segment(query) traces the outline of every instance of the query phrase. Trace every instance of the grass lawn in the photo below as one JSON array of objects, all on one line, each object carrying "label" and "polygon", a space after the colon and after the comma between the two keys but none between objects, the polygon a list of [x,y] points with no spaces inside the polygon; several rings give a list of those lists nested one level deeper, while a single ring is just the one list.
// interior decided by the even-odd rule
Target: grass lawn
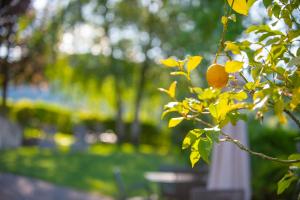
[{"label": "grass lawn", "polygon": [[120,147],[113,145],[97,145],[91,147],[89,151],[85,153],[70,153],[66,150],[58,150],[54,151],[46,150],[42,150],[35,147],[23,147],[12,150],[0,151],[0,172],[8,172],[21,175],[39,178],[57,184],[72,187],[87,191],[93,191],[112,196],[117,196],[117,190],[113,174],[113,170],[118,167],[121,171],[125,184],[128,185],[146,181],[143,176],[145,171],[157,170],[160,165],[179,165],[184,162],[176,156],[161,150],[154,149],[148,146],[141,146],[138,151],[130,145],[124,145]]}]

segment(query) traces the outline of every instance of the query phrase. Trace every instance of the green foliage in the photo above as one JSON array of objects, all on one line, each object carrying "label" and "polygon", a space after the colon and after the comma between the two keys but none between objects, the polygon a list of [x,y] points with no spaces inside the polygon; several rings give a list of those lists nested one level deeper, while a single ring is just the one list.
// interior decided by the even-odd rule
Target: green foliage
[{"label": "green foliage", "polygon": [[286,174],[278,183],[277,195],[278,194],[280,194],[284,192],[290,185],[290,184],[298,179],[295,175],[291,174]]},{"label": "green foliage", "polygon": [[20,101],[11,107],[10,115],[17,122],[24,127],[39,128],[43,128],[40,126],[47,125],[56,125],[57,129],[62,132],[69,133],[71,132],[72,123],[71,118],[71,113],[68,109],[63,109],[62,107],[49,104],[41,103],[37,103],[35,104],[29,101]]},{"label": "green foliage", "polygon": [[[219,47],[213,64],[214,68],[209,67],[206,76],[208,83],[214,87],[206,88],[202,88],[195,84],[190,74],[190,61],[192,57],[188,56],[182,60],[171,58],[161,61],[161,63],[168,66],[172,65],[170,75],[185,75],[188,86],[184,89],[190,93],[179,99],[176,98],[176,92],[168,93],[173,100],[165,106],[163,116],[170,113],[177,113],[177,118],[172,118],[169,122],[169,127],[174,127],[184,120],[200,123],[202,126],[200,132],[193,130],[188,133],[183,143],[183,148],[191,148],[190,159],[193,167],[201,158],[208,162],[212,144],[219,139],[214,140],[206,130],[209,128],[224,136],[223,141],[231,142],[235,144],[242,150],[252,153],[254,153],[222,131],[220,129],[229,123],[235,124],[238,120],[244,119],[244,113],[255,113],[258,119],[263,120],[264,116],[268,114],[272,114],[276,116],[281,124],[288,124],[287,115],[297,124],[300,129],[299,112],[299,102],[300,78],[299,69],[300,65],[298,51],[300,51],[299,42],[300,31],[299,30],[300,22],[293,16],[293,12],[299,9],[300,4],[299,1],[263,1],[268,7],[269,18],[273,17],[277,20],[271,24],[267,24],[251,25],[245,30],[245,34],[252,34],[255,39],[252,41],[247,40],[235,41],[225,41],[225,36],[226,32],[229,27],[229,21],[235,21],[235,18],[231,16],[232,9],[238,13],[247,15],[251,5],[256,1],[234,0],[236,1],[228,0],[226,15],[222,17],[223,31],[221,38]],[[278,193],[282,193],[294,180],[299,179],[295,175],[290,172],[278,183]],[[287,160],[275,159],[269,159],[284,163],[289,163],[291,167],[297,167],[294,163],[300,162],[299,160],[291,160],[292,157]],[[223,65],[217,64],[218,58],[222,52],[226,58],[225,69],[226,73],[223,72]],[[280,20],[285,23],[286,28],[279,29],[275,26]],[[196,62],[191,69],[195,69],[201,62]],[[232,55],[238,55],[236,60],[233,60]],[[181,86],[182,82],[178,82],[177,86]],[[260,156],[263,158],[269,158],[266,156]],[[221,89],[226,86],[226,90]],[[202,56],[196,56],[198,59]],[[227,84],[228,77],[229,73],[229,80]]]},{"label": "green foliage", "polygon": [[[107,118],[106,116],[102,116],[96,113],[82,111],[78,111],[74,113],[69,109],[57,105],[53,105],[48,103],[40,102],[35,103],[27,100],[22,100],[10,106],[10,117],[21,125],[22,125],[25,131],[25,136],[36,138],[36,136],[41,136],[41,132],[36,129],[41,129],[43,125],[52,125],[56,127],[58,132],[73,134],[73,127],[77,124],[81,124],[85,126],[89,131],[99,131],[99,126],[101,131],[105,131],[110,130],[115,131],[115,126],[116,122],[115,119]],[[163,131],[157,127],[153,124],[148,122],[141,122],[141,129],[142,132],[141,137],[141,144],[147,144],[157,146],[170,146],[170,141],[169,139],[170,135],[168,131]],[[125,124],[125,129],[126,133],[125,135],[124,142],[129,142],[130,140],[129,134],[130,130],[131,122],[126,121]]]},{"label": "green foliage", "polygon": [[[294,152],[296,152],[296,141],[295,139],[298,135],[297,131],[293,131],[282,127],[283,126],[271,126],[266,122],[262,125],[257,121],[250,118],[248,123],[249,141],[250,145],[252,149],[258,152],[268,152],[272,155],[281,158],[287,157]],[[270,199],[277,199],[277,182],[283,177],[289,167],[278,163],[271,163],[261,159],[258,157],[251,157],[251,168],[252,182],[253,194],[252,192],[253,199],[259,200]],[[281,199],[291,199],[294,192],[294,182],[291,188],[287,189],[281,196],[284,197]],[[273,117],[273,120],[269,121],[274,124],[275,117]]]}]

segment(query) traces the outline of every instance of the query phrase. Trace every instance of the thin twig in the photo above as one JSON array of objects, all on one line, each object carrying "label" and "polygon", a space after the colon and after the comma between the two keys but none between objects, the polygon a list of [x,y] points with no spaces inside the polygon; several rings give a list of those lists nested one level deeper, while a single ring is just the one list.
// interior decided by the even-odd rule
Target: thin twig
[{"label": "thin twig", "polygon": [[249,82],[243,74],[242,72],[239,72],[239,74],[243,79],[247,84]]},{"label": "thin twig", "polygon": [[284,112],[296,123],[299,128],[300,128],[300,120],[296,118],[297,117],[292,114],[294,113],[292,113],[288,110],[284,109]]},{"label": "thin twig", "polygon": [[[220,41],[219,40],[218,48],[214,61],[214,63],[216,63],[219,55],[224,47],[225,37],[227,30],[228,22],[228,18],[230,15],[232,10],[233,9],[229,8],[231,10],[227,11],[226,17],[226,21],[223,25],[223,28]],[[234,0],[233,1],[231,5],[231,7],[233,6],[234,2]],[[225,7],[224,8],[225,10]]]},{"label": "thin twig", "polygon": [[225,37],[227,30],[227,21],[223,26],[223,32],[222,30],[221,40],[219,41],[218,48],[214,61],[214,63],[216,63],[219,55],[221,53],[223,46],[224,48]]},{"label": "thin twig", "polygon": [[238,140],[235,139],[231,137],[227,134],[222,131],[220,131],[221,135],[225,137],[224,138],[225,140],[234,144],[240,148],[240,149],[245,151],[255,156],[257,156],[263,159],[272,161],[286,164],[299,163],[300,161],[300,159],[292,160],[279,159],[279,158],[269,156],[265,154],[257,152],[251,150],[245,146]]},{"label": "thin twig", "polygon": [[[234,144],[239,148],[242,150],[247,152],[251,154],[252,155],[257,156],[263,159],[272,161],[285,164],[299,163],[300,161],[300,159],[290,160],[281,159],[274,157],[272,157],[268,155],[261,153],[253,151],[245,146],[240,141],[233,138],[229,135],[225,133],[222,131],[220,131],[220,133],[224,138],[224,139],[220,141],[224,142],[225,141],[230,142]],[[211,124],[207,122],[206,122],[199,118],[195,118],[195,120],[211,128],[215,127]]]}]

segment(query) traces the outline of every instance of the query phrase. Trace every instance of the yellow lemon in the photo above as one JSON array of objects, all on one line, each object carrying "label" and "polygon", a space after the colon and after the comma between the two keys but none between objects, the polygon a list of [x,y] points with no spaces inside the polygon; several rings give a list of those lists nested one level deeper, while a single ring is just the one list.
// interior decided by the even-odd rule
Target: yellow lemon
[{"label": "yellow lemon", "polygon": [[219,64],[212,64],[212,65],[208,67],[206,74],[206,78],[209,85],[215,88],[222,88],[226,86],[228,81],[229,75],[225,70],[224,66]]}]

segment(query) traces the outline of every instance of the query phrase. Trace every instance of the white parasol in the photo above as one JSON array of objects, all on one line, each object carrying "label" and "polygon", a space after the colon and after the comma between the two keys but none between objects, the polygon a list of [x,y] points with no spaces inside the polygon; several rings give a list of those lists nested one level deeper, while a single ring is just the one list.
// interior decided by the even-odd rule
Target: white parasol
[{"label": "white parasol", "polygon": [[[250,200],[251,196],[250,177],[249,154],[241,150],[233,144],[228,142],[222,142],[215,145],[213,150],[212,159],[212,163],[211,163],[207,187],[212,190],[241,189],[244,193],[244,200]],[[239,141],[246,146],[248,146],[247,131],[245,122],[240,121],[234,126],[230,124],[223,128],[223,131]]]}]

